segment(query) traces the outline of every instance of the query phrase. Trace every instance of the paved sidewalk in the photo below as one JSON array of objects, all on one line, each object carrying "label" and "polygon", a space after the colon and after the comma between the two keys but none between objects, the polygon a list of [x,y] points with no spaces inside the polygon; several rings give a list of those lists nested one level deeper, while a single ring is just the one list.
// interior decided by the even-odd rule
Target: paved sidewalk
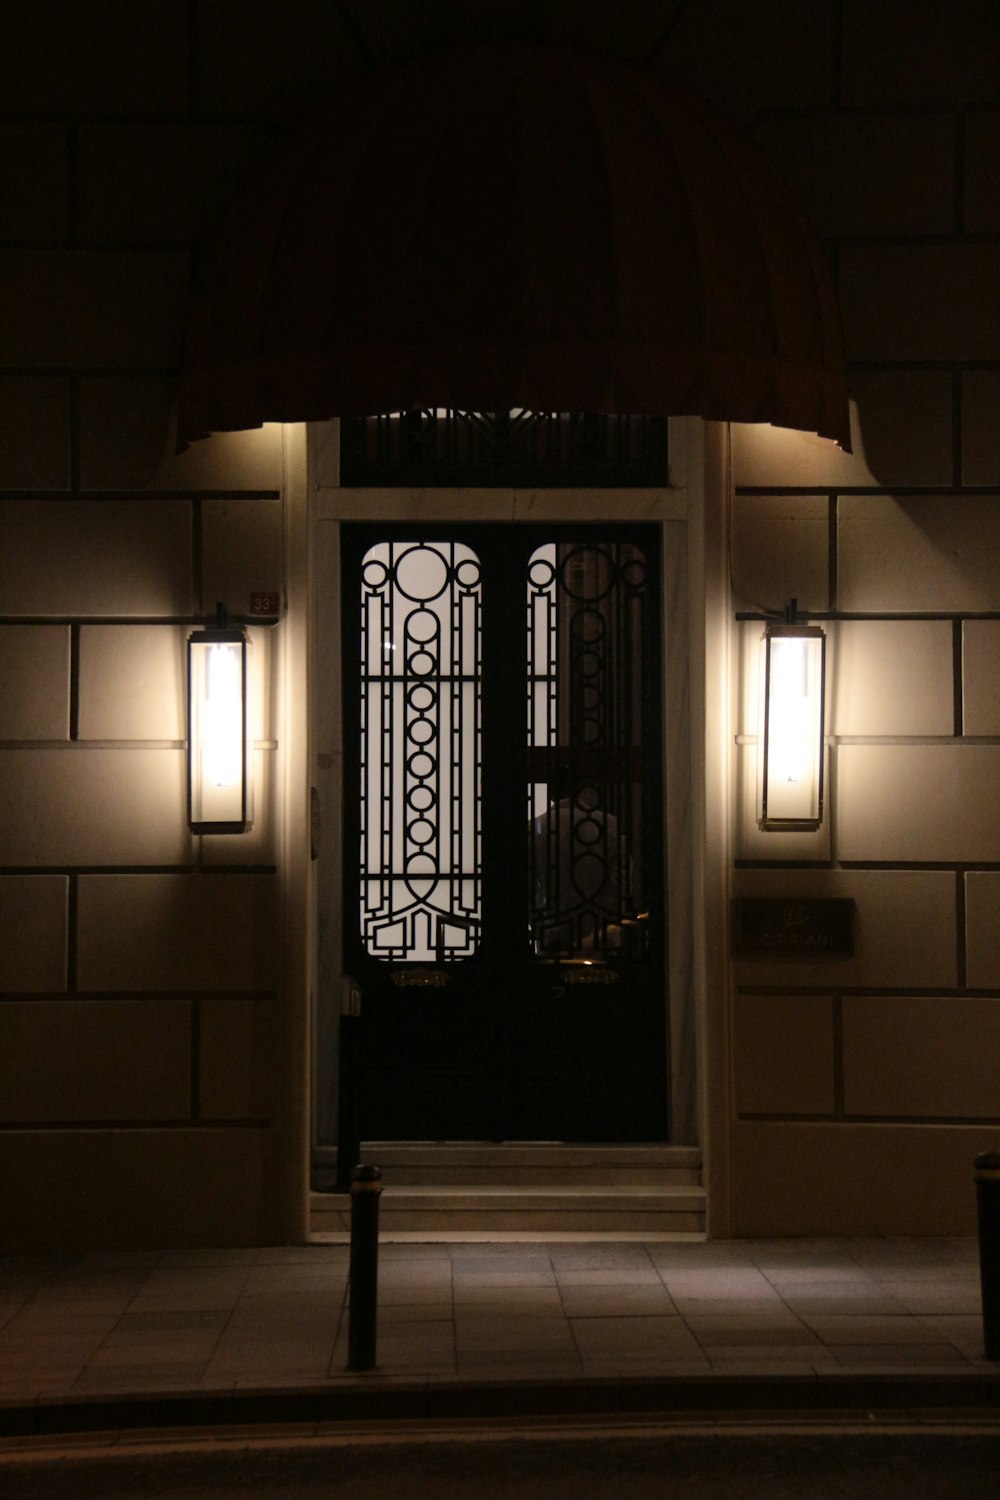
[{"label": "paved sidewalk", "polygon": [[616,1243],[391,1243],[380,1246],[378,1369],[364,1374],[347,1373],[347,1245],[328,1245],[0,1260],[0,1419],[18,1409],[147,1397],[408,1390],[496,1383],[538,1388],[609,1381],[695,1381],[704,1391],[712,1381],[762,1377],[815,1383],[818,1377],[935,1377],[989,1393],[1000,1368],[983,1357],[977,1244],[974,1240],[854,1240]]}]

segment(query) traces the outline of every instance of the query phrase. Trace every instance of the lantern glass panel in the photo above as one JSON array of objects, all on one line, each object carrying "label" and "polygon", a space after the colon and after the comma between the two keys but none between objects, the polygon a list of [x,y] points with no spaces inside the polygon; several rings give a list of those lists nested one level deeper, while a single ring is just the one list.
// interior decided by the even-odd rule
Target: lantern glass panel
[{"label": "lantern glass panel", "polygon": [[240,635],[215,639],[208,633],[189,640],[190,745],[189,750],[190,797],[190,821],[194,831],[245,831],[253,820],[250,800],[247,719],[247,701],[249,642]]},{"label": "lantern glass panel", "polygon": [[762,641],[761,681],[762,689],[759,747],[762,771],[758,779],[758,817],[762,828],[816,828],[822,821],[823,777],[823,720],[825,653],[825,634],[816,627],[791,627],[768,630]]}]

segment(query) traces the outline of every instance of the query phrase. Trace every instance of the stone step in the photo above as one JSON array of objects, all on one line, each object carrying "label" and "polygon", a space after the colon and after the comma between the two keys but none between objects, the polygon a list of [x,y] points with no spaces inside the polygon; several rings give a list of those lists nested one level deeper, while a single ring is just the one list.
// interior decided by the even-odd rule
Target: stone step
[{"label": "stone step", "polygon": [[[371,1142],[363,1144],[361,1159],[382,1169],[380,1232],[383,1238],[491,1238],[571,1235],[575,1237],[703,1236],[705,1219],[699,1148],[640,1144],[572,1145],[550,1142],[489,1143],[473,1142]],[[350,1230],[350,1199],[347,1193],[314,1192],[311,1202],[312,1233],[344,1237]],[[335,1156],[320,1165],[318,1182],[334,1182]]]},{"label": "stone step", "polygon": [[[436,1186],[385,1186],[380,1201],[380,1234],[387,1240],[398,1234],[428,1238],[465,1233],[488,1237],[512,1234],[543,1236],[547,1234],[601,1237],[627,1234],[635,1237],[704,1234],[704,1192],[699,1186],[676,1185],[655,1188],[617,1187],[608,1188],[492,1185]],[[350,1228],[350,1194],[314,1194],[311,1204],[313,1234],[347,1235]]]},{"label": "stone step", "polygon": [[[566,1146],[549,1143],[520,1143],[511,1145],[369,1142],[362,1147],[362,1159],[381,1168],[386,1185],[505,1185],[531,1187],[642,1187],[657,1189],[667,1186],[699,1186],[701,1179],[701,1160],[699,1148],[662,1146]],[[332,1182],[333,1159],[325,1170]]]}]

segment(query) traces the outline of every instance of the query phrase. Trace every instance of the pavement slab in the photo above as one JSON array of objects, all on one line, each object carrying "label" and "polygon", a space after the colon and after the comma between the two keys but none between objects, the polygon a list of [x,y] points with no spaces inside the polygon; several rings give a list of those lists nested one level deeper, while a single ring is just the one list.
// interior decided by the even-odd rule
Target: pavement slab
[{"label": "pavement slab", "polygon": [[380,1392],[381,1411],[413,1411],[441,1389],[482,1409],[508,1402],[575,1405],[622,1400],[725,1403],[742,1379],[754,1401],[816,1404],[836,1400],[903,1401],[918,1382],[924,1403],[960,1401],[1000,1408],[1000,1364],[984,1359],[977,1244],[970,1240],[823,1240],[813,1241],[393,1243],[380,1245],[377,1365],[372,1371],[348,1371],[348,1247],[325,1244],[0,1260],[0,1435],[36,1430],[47,1423],[78,1429],[188,1402],[191,1411],[219,1413],[219,1401],[270,1401],[270,1411],[307,1400],[364,1403]]}]

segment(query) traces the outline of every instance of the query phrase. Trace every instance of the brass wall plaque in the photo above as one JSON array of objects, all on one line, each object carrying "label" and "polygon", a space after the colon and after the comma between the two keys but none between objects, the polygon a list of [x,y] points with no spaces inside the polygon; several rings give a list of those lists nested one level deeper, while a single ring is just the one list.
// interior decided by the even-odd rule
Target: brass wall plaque
[{"label": "brass wall plaque", "polygon": [[849,898],[811,899],[778,898],[762,899],[738,898],[734,903],[732,951],[735,957],[762,960],[783,958],[805,962],[821,959],[840,959],[854,956],[854,900]]},{"label": "brass wall plaque", "polygon": [[449,976],[443,970],[414,966],[409,968],[395,970],[389,976],[391,984],[398,988],[431,988],[440,989],[447,985]]},{"label": "brass wall plaque", "polygon": [[604,964],[590,961],[569,959],[559,962],[555,968],[559,982],[565,985],[611,986],[617,983],[619,977],[618,972]]}]

